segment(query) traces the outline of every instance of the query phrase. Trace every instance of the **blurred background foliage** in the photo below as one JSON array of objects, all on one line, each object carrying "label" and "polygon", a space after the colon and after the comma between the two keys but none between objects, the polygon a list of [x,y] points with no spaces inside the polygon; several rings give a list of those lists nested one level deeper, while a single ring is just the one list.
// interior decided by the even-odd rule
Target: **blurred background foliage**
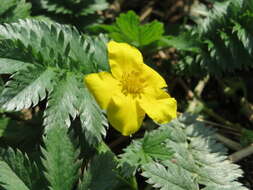
[{"label": "blurred background foliage", "polygon": [[[168,91],[178,100],[179,112],[187,111],[198,114],[201,120],[212,123],[218,128],[218,132],[227,138],[236,142],[242,147],[250,146],[253,142],[253,31],[253,0],[247,0],[115,0],[7,0],[1,0],[0,7],[0,24],[15,22],[24,18],[31,18],[75,26],[83,36],[88,35],[96,35],[103,33],[109,38],[119,42],[126,42],[135,46],[142,51],[146,63],[160,72],[168,83]],[[42,112],[45,108],[45,100],[33,108],[24,109],[20,112],[8,112],[0,109],[0,145],[4,147],[11,146],[32,153],[37,149],[41,142],[43,116]],[[253,188],[253,157],[251,156],[239,162],[245,173],[245,177],[241,180],[248,188]],[[108,144],[112,145],[112,149],[116,152],[129,143],[129,139],[114,141],[120,137],[110,129],[106,140]],[[0,92],[2,91],[4,83],[9,79],[9,74],[3,74],[0,79]],[[144,129],[148,129],[151,122],[147,119],[144,123]],[[135,136],[139,137],[142,131]],[[234,151],[232,147],[229,151]]]}]

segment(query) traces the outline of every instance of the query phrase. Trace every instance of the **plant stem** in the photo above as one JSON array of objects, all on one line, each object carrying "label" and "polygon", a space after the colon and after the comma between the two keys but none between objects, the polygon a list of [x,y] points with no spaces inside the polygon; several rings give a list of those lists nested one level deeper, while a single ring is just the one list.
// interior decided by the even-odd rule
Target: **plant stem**
[{"label": "plant stem", "polygon": [[[217,114],[211,109],[204,105],[203,108],[203,112],[204,112],[218,121],[224,124],[233,128],[238,129],[238,131],[240,131],[244,128],[239,124],[235,124],[225,119],[219,115]],[[203,105],[203,102],[199,102],[202,103]]]},{"label": "plant stem", "polygon": [[211,121],[203,120],[202,118],[198,117],[197,120],[209,125],[218,127],[233,131],[234,133],[238,133],[241,132],[237,130],[239,129],[232,128],[229,126],[228,126],[218,123]]},{"label": "plant stem", "polygon": [[215,136],[216,139],[221,142],[229,148],[233,150],[239,151],[240,149],[241,151],[242,146],[238,143],[218,133],[216,133]]},{"label": "plant stem", "polygon": [[253,144],[250,145],[243,149],[238,151],[239,152],[236,152],[230,155],[229,158],[232,162],[237,162],[248,156],[251,156],[249,155],[253,154]]},{"label": "plant stem", "polygon": [[193,99],[194,98],[194,94],[191,90],[190,88],[189,90],[189,88],[182,79],[183,78],[178,78],[178,81],[185,91],[186,91],[187,95],[188,98]]},{"label": "plant stem", "polygon": [[200,97],[203,91],[205,86],[209,80],[210,78],[210,77],[208,74],[207,76],[203,78],[203,79],[199,81],[194,90],[194,92],[195,96]]},{"label": "plant stem", "polygon": [[205,103],[202,101],[200,97],[204,88],[210,77],[207,75],[204,79],[200,80],[198,84],[196,86],[194,90],[194,92],[189,89],[182,79],[179,79],[179,81],[182,86],[187,92],[188,96],[193,99],[190,103],[187,109],[188,112],[194,112],[195,109],[197,105],[201,105],[202,107],[202,111],[206,113],[208,115],[212,117],[223,124],[231,127],[236,129],[240,132],[243,128],[240,124],[235,124],[225,119],[218,114],[215,113],[212,109],[207,107]]}]

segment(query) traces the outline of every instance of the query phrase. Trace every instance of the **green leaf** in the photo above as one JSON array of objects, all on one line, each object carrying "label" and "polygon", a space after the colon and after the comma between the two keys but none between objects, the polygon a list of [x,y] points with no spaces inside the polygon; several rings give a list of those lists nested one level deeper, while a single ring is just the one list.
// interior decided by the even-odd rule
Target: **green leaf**
[{"label": "green leaf", "polygon": [[237,34],[238,38],[242,43],[246,51],[247,49],[248,51],[249,52],[247,53],[252,54],[253,48],[253,37],[251,33],[239,23],[235,21],[232,22],[235,24],[233,28],[233,32],[235,32]]},{"label": "green leaf", "polygon": [[107,153],[102,153],[94,157],[94,158],[89,165],[88,169],[85,172],[82,181],[80,185],[79,190],[104,190],[113,189],[116,185],[118,182],[116,170],[117,170],[117,164],[113,154],[110,152],[105,152]]},{"label": "green leaf", "polygon": [[90,49],[89,48],[89,53],[92,54],[92,59],[94,63],[95,67],[97,71],[110,71],[109,63],[108,62],[107,45],[108,40],[104,35],[100,34],[99,36],[92,38],[89,39]]},{"label": "green leaf", "polygon": [[100,11],[106,9],[108,5],[106,1],[107,0],[88,0],[82,1],[84,0],[79,1],[73,0],[40,0],[40,2],[42,6],[42,8],[48,10],[46,11],[52,12],[56,14],[64,14],[68,15],[70,14],[76,17],[80,16],[84,16],[86,15],[95,13],[96,11]]},{"label": "green leaf", "polygon": [[12,76],[12,80],[7,83],[2,93],[1,97],[0,102],[3,108],[7,110],[19,110],[33,106],[37,105],[39,101],[43,100],[46,96],[46,92],[50,92],[52,90],[55,73],[52,69],[43,67],[39,65],[34,66],[27,67],[24,71],[16,73]]},{"label": "green leaf", "polygon": [[[106,9],[107,7],[108,9],[108,4],[106,0],[88,0],[90,1],[86,1],[85,3],[86,4],[82,4],[83,8],[80,12],[81,17],[82,16],[85,16],[90,14],[94,14],[97,11],[101,11]],[[85,8],[84,6],[85,5]]]},{"label": "green leaf", "polygon": [[208,128],[202,123],[193,119],[195,118],[186,114],[168,124],[159,127],[156,131],[157,132],[170,134],[170,137],[166,140],[165,144],[175,152],[172,159],[168,159],[159,163],[150,163],[142,165],[143,171],[142,175],[148,178],[147,182],[154,186],[164,190],[168,188],[178,190],[197,190],[203,185],[205,186],[204,190],[228,190],[232,189],[243,190],[247,189],[235,180],[242,175],[242,172],[237,165],[233,164],[227,160],[227,156],[225,156],[226,151],[222,145],[217,143],[213,135],[215,131]]},{"label": "green leaf", "polygon": [[80,116],[81,124],[85,134],[86,138],[90,144],[96,144],[96,143],[101,141],[102,140],[101,135],[104,136],[106,135],[106,131],[104,126],[108,127],[108,123],[101,110],[97,104],[94,98],[92,97],[87,88],[81,88],[81,94],[80,98],[82,98],[82,102],[81,100],[79,105],[80,109]]},{"label": "green leaf", "polygon": [[212,9],[208,12],[208,16],[200,21],[199,25],[198,26],[199,28],[197,29],[201,32],[199,33],[215,33],[214,28],[223,24],[225,20],[224,17],[225,16],[227,15],[228,11],[229,8],[232,1],[226,1],[222,2],[215,2]]},{"label": "green leaf", "polygon": [[69,127],[71,123],[70,116],[71,116],[74,120],[78,113],[77,106],[79,89],[78,88],[79,84],[76,78],[73,74],[66,74],[64,72],[59,81],[54,89],[50,94],[45,113],[44,125],[46,126],[46,131],[55,126],[56,125],[64,126],[68,126]]},{"label": "green leaf", "polygon": [[253,143],[253,130],[243,129],[242,132],[242,136],[240,138],[240,143],[244,146],[246,146],[252,143]]},{"label": "green leaf", "polygon": [[124,153],[120,155],[120,161],[123,166],[126,163],[133,167],[139,167],[137,166],[142,165],[155,161],[171,159],[173,152],[171,148],[167,147],[165,143],[168,137],[169,138],[171,133],[167,133],[162,131],[153,131],[155,132],[146,133],[143,139],[135,140],[126,148],[124,149]]},{"label": "green leaf", "polygon": [[49,99],[45,113],[44,125],[46,126],[46,131],[56,124],[69,127],[71,123],[71,119],[69,118],[75,119],[77,115],[80,115],[81,124],[86,138],[90,144],[96,143],[101,140],[101,134],[105,135],[106,132],[103,125],[108,125],[103,115],[101,110],[96,103],[94,99],[89,92],[79,80],[75,75],[70,73],[66,75],[62,75],[60,82],[56,86],[52,92],[49,96]]},{"label": "green leaf", "polygon": [[69,130],[65,127],[59,126],[55,126],[50,128],[47,133],[46,137],[44,139],[45,145],[45,149],[42,150],[44,156],[43,163],[46,171],[45,175],[50,184],[50,189],[57,190],[71,190],[78,179],[78,171],[79,165],[77,161],[78,154],[78,150],[72,142],[67,132]]},{"label": "green leaf", "polygon": [[29,67],[29,63],[24,62],[12,59],[10,59],[0,58],[0,74],[11,74],[17,72],[17,71],[25,69],[28,65]]},{"label": "green leaf", "polygon": [[8,126],[9,122],[9,118],[5,118],[0,116],[0,136],[1,138],[4,134],[7,126]]},{"label": "green leaf", "polygon": [[[210,10],[206,12],[204,17],[198,19],[197,27],[185,28],[192,34],[193,42],[196,38],[198,42],[196,46],[200,50],[196,52],[192,51],[187,53],[188,49],[180,48],[179,58],[180,62],[171,66],[180,74],[195,75],[197,74],[202,76],[208,73],[214,75],[225,75],[231,72],[252,68],[253,37],[251,32],[253,29],[252,25],[253,25],[252,19],[253,11],[251,4],[244,0],[229,0],[221,2],[215,2]],[[192,40],[188,38],[182,40],[183,44],[187,44]]]},{"label": "green leaf", "polygon": [[31,4],[26,2],[25,0],[9,0],[7,1],[2,1],[0,5],[0,23],[4,23],[17,21],[19,19],[25,18],[29,16],[30,14]]},{"label": "green leaf", "polygon": [[107,53],[106,39],[102,34],[98,37],[92,38],[85,36],[81,36],[77,30],[68,26],[57,24],[52,22],[48,23],[40,21],[27,19],[18,21],[20,22],[4,25],[0,25],[0,63],[3,67],[0,69],[0,73],[14,73],[10,80],[6,84],[0,99],[3,108],[7,110],[13,111],[31,107],[36,105],[47,97],[47,106],[44,113],[45,117],[44,122],[47,131],[52,126],[57,125],[69,127],[72,119],[80,116],[83,129],[85,136],[90,144],[96,143],[101,140],[101,134],[105,134],[104,124],[106,123],[103,115],[100,109],[83,84],[83,76],[88,73],[109,70],[108,58]]},{"label": "green leaf", "polygon": [[110,37],[119,42],[125,42],[141,48],[150,44],[160,39],[162,36],[164,32],[163,24],[161,22],[155,21],[152,22],[147,24],[141,25],[139,19],[139,17],[132,11],[128,11],[127,13],[123,13],[117,18],[115,23],[111,26],[103,25],[100,27],[108,32],[109,32]]},{"label": "green leaf", "polygon": [[[95,67],[91,58],[91,53],[89,53],[89,45],[87,41],[82,37],[76,29],[69,26],[57,24],[52,22],[48,23],[41,21],[29,19],[24,20],[20,20],[18,23],[14,23],[0,26],[0,39],[2,39],[2,43],[8,43],[2,49],[0,53],[0,57],[4,58],[8,58],[20,60],[16,51],[17,47],[19,51],[28,52],[30,55],[26,55],[26,59],[28,58],[30,63],[39,63],[47,66],[65,69],[72,71],[85,73],[96,72]],[[7,46],[16,46],[15,48],[10,50]],[[14,51],[11,55],[10,51]]]},{"label": "green leaf", "polygon": [[30,190],[36,189],[40,190],[41,189],[45,189],[45,182],[41,172],[33,161],[32,163],[27,156],[19,151],[20,150],[15,151],[10,148],[5,150],[1,150],[0,155],[0,171],[1,169],[0,178],[0,186],[2,186],[7,189],[32,189]]},{"label": "green leaf", "polygon": [[199,43],[196,38],[196,36],[192,35],[189,33],[184,33],[177,36],[165,36],[160,39],[158,43],[157,41],[157,46],[164,48],[165,47],[174,47],[179,50],[185,51],[198,52],[200,51]]},{"label": "green leaf", "polygon": [[23,183],[21,179],[18,178],[18,177],[11,169],[8,165],[8,164],[2,161],[0,161],[0,167],[1,171],[0,178],[0,185],[6,189],[19,190],[29,190],[29,188]]},{"label": "green leaf", "polygon": [[144,177],[148,178],[147,183],[151,184],[155,184],[153,186],[162,190],[168,190],[166,189],[175,190],[199,190],[198,184],[195,182],[193,177],[189,173],[178,166],[168,161],[167,162],[163,162],[163,165],[158,163],[151,163],[143,166],[144,171],[145,170],[142,174]]},{"label": "green leaf", "polygon": [[[8,24],[4,25],[0,25],[0,37],[1,41],[0,58],[7,58],[25,62],[42,64],[48,66],[64,69],[74,72],[86,74],[100,70],[108,69],[108,64],[107,57],[105,44],[106,40],[102,35],[97,38],[90,38],[80,35],[78,31],[72,27],[51,22],[49,23],[41,21],[29,19],[21,20],[17,23]],[[100,62],[98,58],[99,54],[103,58]]]}]

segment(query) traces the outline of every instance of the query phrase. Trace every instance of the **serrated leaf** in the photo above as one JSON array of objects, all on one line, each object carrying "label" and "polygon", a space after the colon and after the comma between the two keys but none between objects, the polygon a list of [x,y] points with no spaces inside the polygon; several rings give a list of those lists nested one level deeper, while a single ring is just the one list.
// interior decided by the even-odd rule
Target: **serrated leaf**
[{"label": "serrated leaf", "polygon": [[84,8],[84,5],[82,11],[80,11],[80,16],[84,16],[95,13],[97,11],[101,11],[106,9],[107,7],[108,9],[108,4],[106,0],[89,0],[91,1],[86,1],[86,3],[84,4],[86,4]]},{"label": "serrated leaf", "polygon": [[63,74],[60,81],[49,96],[49,99],[45,113],[44,125],[46,126],[46,131],[56,124],[59,125],[69,127],[71,123],[71,118],[74,120],[78,114],[80,117],[81,123],[85,136],[90,144],[96,143],[101,140],[101,135],[105,135],[106,132],[103,125],[107,125],[106,119],[103,115],[101,110],[96,103],[94,99],[81,81],[80,77],[77,78],[75,75],[68,73],[67,75]]},{"label": "serrated leaf", "polygon": [[222,24],[223,22],[224,24],[224,17],[227,13],[228,10],[230,6],[231,1],[225,1],[223,2],[215,2],[213,6],[213,9],[208,12],[208,16],[204,19],[200,20],[199,28],[198,28],[201,34],[202,33],[213,32],[214,26],[217,26]]},{"label": "serrated leaf", "polygon": [[150,23],[145,24],[141,26],[140,25],[140,30],[139,35],[141,36],[140,39],[140,45],[143,46],[150,44],[155,41],[159,40],[162,36],[164,32],[163,23],[162,23],[158,21],[153,21]]},{"label": "serrated leaf", "polygon": [[144,177],[148,178],[147,182],[151,184],[154,184],[153,187],[158,188],[162,190],[169,190],[167,189],[174,190],[199,190],[198,183],[194,182],[194,178],[189,173],[178,166],[170,162],[164,162],[163,165],[162,165],[158,163],[151,163],[143,166],[144,171],[145,170],[142,174]]},{"label": "serrated leaf", "polygon": [[6,163],[2,161],[0,161],[0,167],[1,171],[0,178],[1,183],[0,184],[3,188],[15,190],[29,190],[29,188],[20,180]]},{"label": "serrated leaf", "polygon": [[[79,73],[84,73],[97,72],[100,70],[108,69],[108,63],[107,59],[106,44],[106,39],[102,36],[95,38],[82,37],[76,29],[68,26],[50,22],[51,23],[30,19],[25,20],[21,20],[17,23],[0,25],[0,37],[1,41],[0,58],[4,58],[15,59],[16,61],[20,61],[32,63],[37,63],[49,66],[68,70],[69,71],[73,71]],[[103,58],[100,62],[97,56]]]},{"label": "serrated leaf", "polygon": [[120,155],[120,161],[123,166],[124,166],[124,162],[131,166],[129,167],[133,167],[137,168],[139,165],[143,165],[151,162],[165,160],[172,158],[173,152],[171,148],[167,147],[165,143],[167,139],[170,135],[170,133],[163,132],[159,131],[153,131],[155,132],[146,133],[143,139],[138,140],[134,140],[128,147],[124,149],[124,153]]},{"label": "serrated leaf", "polygon": [[233,32],[235,32],[237,34],[238,38],[242,43],[246,51],[247,49],[248,51],[248,52],[251,56],[253,49],[253,37],[251,33],[239,23],[237,21],[233,21],[234,25],[235,24],[233,28]]},{"label": "serrated leaf", "polygon": [[143,148],[144,152],[154,159],[162,160],[166,160],[171,158],[173,153],[170,148],[166,147],[166,144],[164,143],[170,135],[169,133],[163,133],[163,134],[155,132],[144,136],[143,141]]},{"label": "serrated leaf", "polygon": [[3,91],[0,99],[0,103],[4,109],[9,110],[19,110],[33,106],[37,105],[39,101],[43,100],[46,96],[46,93],[51,91],[53,87],[53,83],[56,73],[52,69],[43,67],[39,65],[31,66],[22,71],[17,73],[12,76],[12,80],[7,83]]},{"label": "serrated leaf", "polygon": [[77,161],[78,153],[76,148],[72,142],[68,134],[67,133],[68,129],[63,126],[55,125],[49,129],[45,138],[44,139],[45,145],[45,149],[43,149],[43,153],[44,157],[43,162],[46,172],[45,175],[50,184],[50,189],[55,190],[68,190],[72,189],[74,184],[78,178],[78,169],[79,165]]},{"label": "serrated leaf", "polygon": [[[252,16],[253,10],[250,3],[244,0],[229,0],[221,2],[215,2],[210,10],[206,12],[204,18],[200,18],[197,26],[190,29],[190,33],[193,34],[194,39],[199,39],[199,44],[197,44],[200,51],[194,53],[184,52],[189,50],[181,49],[180,56],[181,57],[179,63],[172,65],[178,73],[190,75],[198,73],[202,76],[208,73],[214,75],[220,75],[241,70],[252,68],[252,64],[253,38],[251,33],[252,29]],[[188,43],[186,40],[182,42]]]},{"label": "serrated leaf", "polygon": [[[22,49],[18,51],[24,51],[30,54],[25,57],[31,59],[28,61],[32,63],[36,62],[45,65],[69,70],[70,71],[82,72],[85,73],[96,72],[95,68],[91,59],[91,56],[89,52],[89,45],[87,41],[82,37],[76,29],[69,26],[57,24],[58,23],[49,23],[41,21],[29,19],[24,20],[19,20],[19,22],[5,25],[0,25],[0,38],[4,41],[1,43],[6,43],[0,53],[0,57],[5,58],[9,58],[18,60],[20,59],[19,54],[16,53],[16,49]],[[11,47],[18,46],[12,49],[8,48],[9,43]]]},{"label": "serrated leaf", "polygon": [[0,14],[3,14],[14,5],[15,5],[15,0],[11,0],[7,1],[3,1],[5,2],[1,3],[0,8]]},{"label": "serrated leaf", "polygon": [[16,60],[10,59],[0,58],[0,74],[11,74],[17,72],[17,71],[25,69],[25,68],[31,64],[24,62]]},{"label": "serrated leaf", "polygon": [[165,36],[160,39],[157,43],[157,47],[158,46],[162,48],[167,47],[173,47],[179,50],[185,51],[198,52],[200,51],[199,43],[196,38],[196,36],[194,36],[189,33],[184,33],[177,36]]},{"label": "serrated leaf", "polygon": [[52,12],[56,14],[60,14],[73,15],[76,17],[81,16],[86,16],[86,15],[94,13],[96,11],[104,10],[108,5],[106,1],[107,0],[83,0],[79,1],[71,0],[40,0],[40,2],[42,6],[42,8],[48,10],[46,11]]},{"label": "serrated leaf", "polygon": [[107,45],[108,40],[104,35],[100,34],[99,36],[92,38],[91,38],[89,42],[90,46],[89,52],[92,54],[92,59],[94,63],[94,67],[95,67],[97,71],[110,71],[110,67],[108,62],[107,47],[106,43]]},{"label": "serrated leaf", "polygon": [[117,183],[118,182],[116,170],[117,170],[117,164],[113,154],[109,152],[105,152],[107,153],[102,153],[98,155],[93,159],[89,165],[88,169],[85,172],[82,181],[80,185],[79,190],[104,190],[113,189]]},{"label": "serrated leaf", "polygon": [[0,14],[1,18],[0,19],[0,23],[4,23],[17,21],[19,19],[25,18],[29,16],[30,14],[31,4],[27,2],[24,0],[7,0],[9,1],[5,1],[1,2],[0,7]]},{"label": "serrated leaf", "polygon": [[106,30],[113,39],[119,42],[125,42],[133,45],[139,47],[137,48],[142,48],[160,39],[162,36],[164,32],[163,24],[161,22],[155,21],[152,22],[147,24],[141,25],[139,19],[139,18],[133,11],[129,11],[126,13],[122,13],[116,20],[115,24],[111,25],[113,26],[101,25],[102,29]]},{"label": "serrated leaf", "polygon": [[[105,134],[104,126],[105,120],[100,109],[95,102],[84,88],[83,77],[84,73],[97,72],[103,70],[109,70],[107,53],[106,40],[102,35],[96,38],[82,37],[76,29],[66,26],[54,23],[49,23],[32,20],[21,20],[17,23],[4,25],[0,25],[0,38],[2,38],[1,44],[0,55],[5,62],[2,62],[3,68],[3,72],[16,72],[7,83],[0,100],[4,108],[11,111],[34,106],[48,95],[47,109],[46,107],[44,124],[47,130],[50,126],[59,125],[69,127],[71,121],[70,116],[74,120],[78,115],[81,118],[85,136],[91,144],[101,140],[101,134]],[[29,67],[19,68],[18,64],[23,62],[29,64]],[[26,52],[27,54],[20,56],[18,52]]]},{"label": "serrated leaf", "polygon": [[39,170],[35,163],[31,162],[27,156],[19,151],[20,150],[15,151],[10,148],[6,150],[1,150],[0,155],[0,171],[1,169],[0,178],[0,186],[2,186],[7,189],[14,189],[12,190],[19,189],[36,189],[40,190],[45,189],[45,184],[43,180],[42,174]]},{"label": "serrated leaf", "polygon": [[171,134],[165,143],[169,147],[175,152],[173,158],[169,160],[163,161],[160,163],[149,163],[145,165],[142,165],[144,176],[150,178],[146,181],[154,186],[164,190],[169,188],[179,190],[187,189],[196,190],[200,189],[201,185],[205,185],[205,189],[219,190],[222,189],[227,190],[231,189],[246,190],[240,183],[236,181],[242,174],[242,172],[237,165],[233,164],[227,160],[227,156],[224,155],[226,151],[222,145],[217,143],[213,137],[214,131],[207,128],[201,122],[194,120],[194,118],[186,114],[168,124],[159,127],[157,131]]},{"label": "serrated leaf", "polygon": [[95,144],[100,141],[102,140],[100,135],[104,136],[106,135],[106,131],[104,126],[108,127],[108,124],[106,119],[101,110],[97,104],[94,98],[92,97],[87,88],[80,88],[80,99],[81,99],[79,107],[80,111],[80,118],[82,127],[85,133],[85,135],[87,139],[90,144]]},{"label": "serrated leaf", "polygon": [[44,124],[46,127],[45,129],[46,131],[55,126],[56,124],[61,126],[65,126],[69,127],[71,123],[70,116],[71,116],[74,120],[78,113],[77,107],[79,90],[78,88],[79,84],[76,78],[73,74],[65,74],[64,72],[59,81],[54,89],[50,94],[45,113]]}]

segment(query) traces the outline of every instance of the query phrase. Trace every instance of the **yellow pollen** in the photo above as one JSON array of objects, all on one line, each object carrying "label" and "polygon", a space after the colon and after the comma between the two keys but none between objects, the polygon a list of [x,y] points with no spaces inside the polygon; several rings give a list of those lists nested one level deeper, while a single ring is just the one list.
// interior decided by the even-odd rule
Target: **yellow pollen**
[{"label": "yellow pollen", "polygon": [[141,78],[140,76],[141,74],[139,72],[133,71],[129,73],[124,73],[121,80],[120,79],[120,84],[122,87],[122,93],[126,95],[130,94],[131,95],[135,98],[135,97],[139,97],[140,98],[146,85],[145,84],[145,79]]}]

